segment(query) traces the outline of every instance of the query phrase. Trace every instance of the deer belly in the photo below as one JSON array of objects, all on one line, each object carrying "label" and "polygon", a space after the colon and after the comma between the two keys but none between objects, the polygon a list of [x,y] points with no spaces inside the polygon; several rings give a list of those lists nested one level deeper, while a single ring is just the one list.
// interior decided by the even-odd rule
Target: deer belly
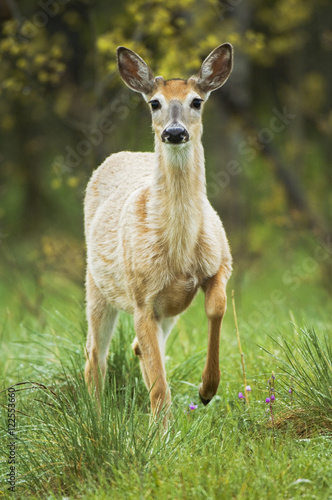
[{"label": "deer belly", "polygon": [[163,317],[171,317],[176,316],[184,311],[190,304],[197,292],[199,286],[197,282],[193,277],[186,280],[178,280],[166,287],[161,291],[158,294],[155,301],[155,309],[157,314]]}]

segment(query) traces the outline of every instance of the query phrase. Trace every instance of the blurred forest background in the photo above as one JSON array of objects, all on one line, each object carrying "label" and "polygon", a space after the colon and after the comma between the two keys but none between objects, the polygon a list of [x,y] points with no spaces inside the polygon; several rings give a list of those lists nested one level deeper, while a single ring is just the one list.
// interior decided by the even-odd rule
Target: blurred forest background
[{"label": "blurred forest background", "polygon": [[[327,0],[152,0],[123,0],[119,2],[103,0],[0,0],[0,46],[1,68],[0,97],[0,294],[3,313],[11,314],[9,304],[14,299],[29,312],[38,315],[50,291],[65,296],[71,286],[76,286],[83,301],[84,266],[83,201],[85,187],[91,173],[109,154],[121,150],[153,150],[149,111],[142,98],[125,87],[117,72],[115,54],[117,46],[124,45],[139,53],[153,69],[155,75],[185,78],[198,71],[202,61],[213,48],[225,42],[233,43],[235,55],[234,71],[224,88],[212,94],[205,110],[203,143],[205,147],[209,198],[223,220],[233,250],[236,287],[240,291],[248,269],[253,268],[257,274],[274,268],[279,275],[288,258],[289,275],[283,275],[284,284],[295,287],[296,280],[307,283],[309,292],[313,280],[330,292],[332,273],[331,261],[332,245],[330,232],[332,197],[331,145],[332,141],[332,3]],[[294,252],[302,256],[298,265]]]}]

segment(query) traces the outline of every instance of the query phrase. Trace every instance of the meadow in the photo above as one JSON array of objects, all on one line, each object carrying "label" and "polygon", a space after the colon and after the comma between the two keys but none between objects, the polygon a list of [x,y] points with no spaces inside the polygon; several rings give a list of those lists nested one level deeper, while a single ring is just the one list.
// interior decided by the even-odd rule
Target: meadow
[{"label": "meadow", "polygon": [[[0,53],[2,64],[0,100],[0,498],[63,500],[67,499],[254,500],[332,499],[332,369],[331,326],[332,238],[331,234],[332,178],[332,65],[332,2],[307,0],[252,1],[190,0],[125,0],[116,3],[105,0],[46,1],[10,0],[0,3]],[[145,100],[125,87],[117,71],[116,47],[125,46],[141,55],[157,76],[190,78],[210,52],[225,41],[234,46],[234,69],[226,85],[206,102],[203,137],[208,197],[224,223],[234,258],[234,271],[228,286],[228,309],[223,323],[220,350],[221,382],[216,396],[206,408],[197,395],[206,356],[207,324],[201,292],[179,320],[168,341],[166,367],[172,398],[170,425],[165,435],[161,422],[151,420],[149,399],[131,343],[134,337],[132,318],[122,313],[111,345],[106,386],[99,412],[83,380],[85,339],[83,197],[90,174],[109,155],[118,151],[153,151],[151,120]],[[231,299],[233,289],[245,371],[244,377]]]},{"label": "meadow", "polygon": [[[330,256],[331,247],[313,239],[308,243],[289,246],[281,237],[278,246],[251,263],[235,262],[233,275],[228,287],[228,309],[223,323],[221,346],[221,381],[217,396],[206,408],[199,400],[198,389],[205,358],[207,337],[203,295],[199,294],[191,306],[180,319],[168,341],[167,352],[167,374],[172,393],[172,415],[168,431],[164,435],[162,423],[151,420],[148,394],[143,383],[138,362],[130,347],[134,334],[132,317],[122,314],[111,345],[108,377],[100,415],[83,381],[84,345],[86,330],[83,287],[61,274],[45,269],[36,283],[24,268],[15,278],[14,269],[1,269],[10,281],[1,280],[1,375],[1,478],[0,495],[4,498],[72,499],[147,498],[170,499],[329,499],[332,495],[331,439],[332,423],[332,384],[331,319],[332,307],[329,296],[322,283],[320,268],[322,259]],[[238,323],[244,357],[249,404],[238,394],[245,391],[231,298],[234,289]],[[8,491],[9,444],[15,441],[15,492]],[[13,394],[15,388],[15,429],[11,436],[8,432],[8,396]]]}]

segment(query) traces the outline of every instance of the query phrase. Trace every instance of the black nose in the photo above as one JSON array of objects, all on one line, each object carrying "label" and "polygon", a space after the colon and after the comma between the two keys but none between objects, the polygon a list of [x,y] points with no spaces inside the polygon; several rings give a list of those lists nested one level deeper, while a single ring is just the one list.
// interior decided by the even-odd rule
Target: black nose
[{"label": "black nose", "polygon": [[172,125],[168,127],[167,127],[162,133],[161,137],[163,142],[165,142],[173,144],[178,144],[183,142],[187,142],[189,139],[189,134],[187,130],[183,127],[178,125]]}]

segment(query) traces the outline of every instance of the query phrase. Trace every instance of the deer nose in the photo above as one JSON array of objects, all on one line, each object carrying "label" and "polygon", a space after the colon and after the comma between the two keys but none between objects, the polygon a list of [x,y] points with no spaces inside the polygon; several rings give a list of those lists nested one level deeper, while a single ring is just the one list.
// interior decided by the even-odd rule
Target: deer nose
[{"label": "deer nose", "polygon": [[168,143],[174,144],[178,144],[186,142],[189,140],[189,134],[187,130],[183,127],[179,125],[170,125],[170,126],[163,130],[161,137],[163,142]]}]

